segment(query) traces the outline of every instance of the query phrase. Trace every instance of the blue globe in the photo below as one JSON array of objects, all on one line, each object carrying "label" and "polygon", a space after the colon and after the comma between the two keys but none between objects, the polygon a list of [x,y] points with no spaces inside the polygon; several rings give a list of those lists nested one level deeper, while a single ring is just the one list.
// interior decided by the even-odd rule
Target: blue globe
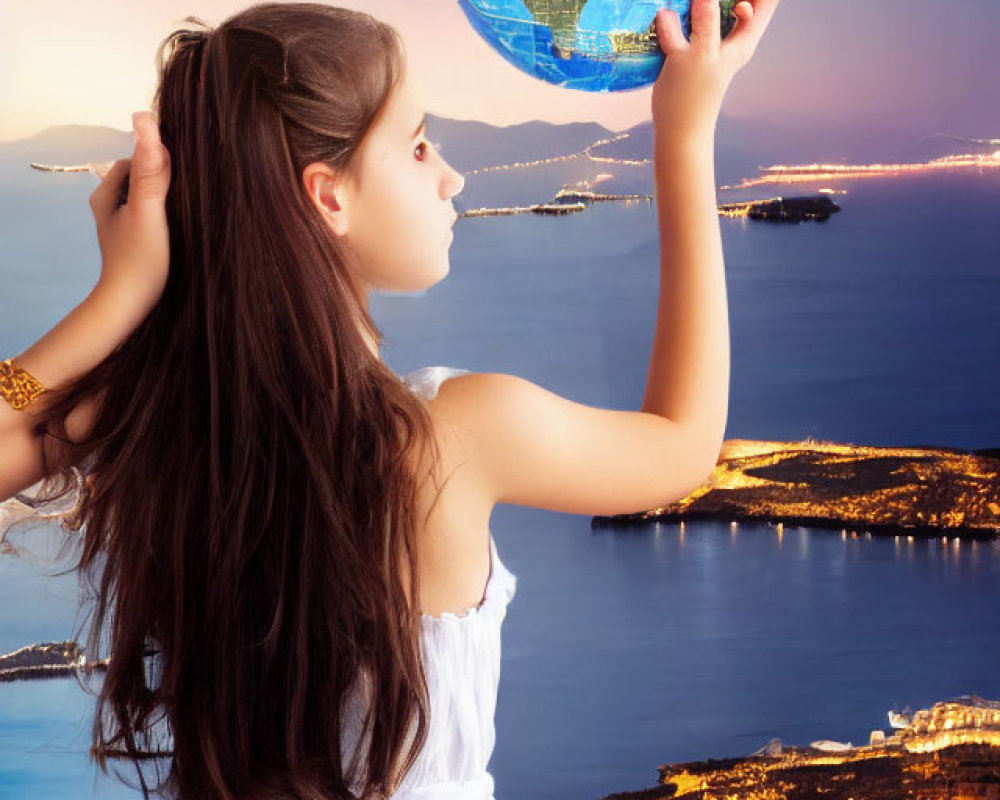
[{"label": "blue globe", "polygon": [[[691,37],[690,0],[459,0],[459,4],[476,32],[509,62],[526,73],[558,86],[592,92],[605,92],[635,89],[652,83],[656,80],[664,60],[655,35],[654,18],[659,8],[670,8],[678,13],[686,36]],[[731,9],[738,0],[719,0],[723,37],[730,32],[735,22]]]}]

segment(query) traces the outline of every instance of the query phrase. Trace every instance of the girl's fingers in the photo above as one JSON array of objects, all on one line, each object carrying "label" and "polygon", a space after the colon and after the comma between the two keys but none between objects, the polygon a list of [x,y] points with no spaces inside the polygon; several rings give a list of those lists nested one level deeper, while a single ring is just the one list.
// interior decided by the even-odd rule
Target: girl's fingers
[{"label": "girl's fingers", "polygon": [[721,37],[721,13],[719,0],[691,0],[690,8],[692,29],[690,38],[692,46],[704,45],[717,48]]},{"label": "girl's fingers", "polygon": [[131,159],[122,159],[114,162],[104,175],[100,184],[90,196],[90,205],[95,215],[99,220],[107,218],[117,209],[117,198],[126,176],[129,172]]},{"label": "girl's fingers", "polygon": [[740,49],[745,48],[749,54],[754,51],[769,23],[775,11],[780,0],[748,0],[743,0],[732,9],[738,18],[738,23],[733,31],[727,36],[726,41],[727,46]]},{"label": "girl's fingers", "polygon": [[658,39],[661,50],[667,56],[676,51],[689,47],[681,26],[680,19],[676,11],[669,9],[660,9],[655,18]]},{"label": "girl's fingers", "polygon": [[132,167],[129,179],[129,205],[138,207],[153,206],[161,208],[166,196],[170,178],[169,155],[160,140],[158,126],[151,112],[140,112],[133,115],[133,124],[135,132],[135,148],[132,160]]},{"label": "girl's fingers", "polygon": [[738,26],[742,26],[750,22],[754,15],[754,7],[750,0],[743,0],[734,5],[732,9],[732,14],[736,17]]}]

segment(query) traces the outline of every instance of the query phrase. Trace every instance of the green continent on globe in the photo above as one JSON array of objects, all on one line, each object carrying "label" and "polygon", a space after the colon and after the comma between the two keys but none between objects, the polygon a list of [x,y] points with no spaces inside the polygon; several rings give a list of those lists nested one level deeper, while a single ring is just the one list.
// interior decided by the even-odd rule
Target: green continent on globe
[{"label": "green continent on globe", "polygon": [[[533,76],[562,87],[597,92],[635,89],[655,82],[664,60],[655,31],[655,15],[662,7],[677,11],[685,37],[691,34],[690,0],[458,0],[472,27],[494,49],[516,67]],[[722,37],[728,35],[736,22],[732,9],[737,0],[719,0]]]},{"label": "green continent on globe", "polygon": [[535,21],[549,28],[555,33],[573,34],[577,30],[579,18],[582,10],[588,0],[523,0]]}]

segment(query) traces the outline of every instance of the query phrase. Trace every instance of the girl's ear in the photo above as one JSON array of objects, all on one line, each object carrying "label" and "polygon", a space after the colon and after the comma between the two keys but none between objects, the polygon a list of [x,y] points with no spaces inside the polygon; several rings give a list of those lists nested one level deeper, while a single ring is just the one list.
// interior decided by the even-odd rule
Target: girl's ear
[{"label": "girl's ear", "polygon": [[339,236],[344,236],[348,231],[348,223],[344,203],[346,187],[337,174],[327,165],[320,162],[315,162],[307,166],[303,171],[302,179],[305,190],[333,232]]}]

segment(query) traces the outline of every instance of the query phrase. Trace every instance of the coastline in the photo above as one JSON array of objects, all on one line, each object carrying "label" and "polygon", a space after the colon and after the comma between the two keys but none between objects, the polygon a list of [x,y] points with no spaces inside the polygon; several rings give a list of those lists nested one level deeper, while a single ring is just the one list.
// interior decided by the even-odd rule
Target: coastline
[{"label": "coastline", "polygon": [[883,730],[872,731],[869,745],[859,747],[821,739],[805,747],[785,747],[775,738],[750,756],[660,765],[658,785],[650,789],[609,795],[601,800],[705,800],[718,797],[733,800],[802,800],[819,796],[831,800],[895,800],[906,797],[927,800],[955,800],[961,798],[998,799],[1000,791],[1000,704],[977,697],[963,697],[937,703],[906,718],[902,729],[887,736]]},{"label": "coastline", "polygon": [[846,535],[862,532],[872,535],[992,540],[1000,536],[1000,454],[995,450],[966,451],[947,448],[909,448],[861,446],[810,441],[786,442],[730,440],[725,443],[710,481],[684,499],[666,506],[634,514],[593,517],[592,527],[621,527],[653,521],[678,522],[700,519],[774,523],[781,534],[785,525],[839,529]]}]

